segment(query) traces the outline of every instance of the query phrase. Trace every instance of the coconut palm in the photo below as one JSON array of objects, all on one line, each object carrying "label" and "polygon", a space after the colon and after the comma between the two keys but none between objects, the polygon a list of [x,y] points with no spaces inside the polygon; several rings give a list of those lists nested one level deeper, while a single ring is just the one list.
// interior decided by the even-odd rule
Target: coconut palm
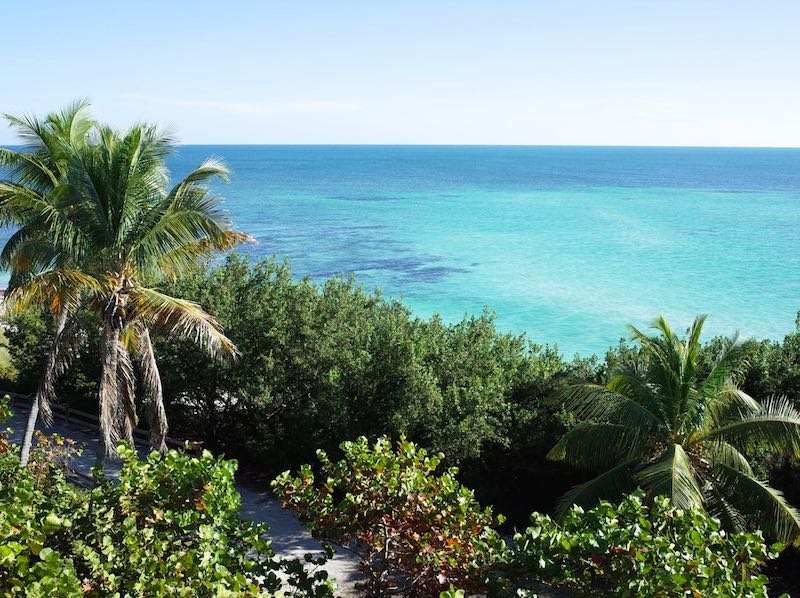
[{"label": "coconut palm", "polygon": [[566,461],[575,466],[603,472],[597,477],[570,490],[558,506],[562,513],[574,504],[589,506],[601,499],[611,499],[640,486],[651,496],[666,495],[679,507],[701,507],[719,518],[731,529],[759,527],[782,541],[792,542],[800,539],[800,514],[773,488],[755,475],[746,455],[754,449],[776,454],[800,455],[800,414],[784,398],[773,398],[760,404],[736,387],[736,373],[742,362],[742,346],[737,336],[729,340],[708,372],[700,368],[700,335],[706,318],[700,315],[692,324],[685,339],[679,338],[662,316],[652,324],[659,334],[652,337],[631,326],[632,337],[641,347],[648,363],[645,367],[622,366],[606,385],[583,385],[571,388],[566,395],[566,405],[582,422],[565,434],[549,454],[550,458]]},{"label": "coconut palm", "polygon": [[53,239],[48,238],[47,231],[61,219],[64,211],[69,209],[69,195],[65,186],[66,168],[73,148],[85,145],[93,123],[89,116],[87,102],[79,101],[43,119],[6,115],[6,119],[25,146],[19,151],[0,147],[0,166],[6,169],[8,177],[0,182],[0,218],[4,224],[17,227],[17,231],[10,237],[0,254],[0,267],[10,271],[10,280],[6,295],[6,308],[9,314],[32,305],[51,310],[55,323],[54,336],[47,353],[45,367],[29,413],[21,454],[22,463],[26,464],[29,457],[33,433],[40,410],[45,424],[52,424],[51,402],[57,375],[68,364],[70,339],[74,339],[67,324],[70,315],[76,310],[84,287],[93,288],[94,281],[79,271],[70,258],[70,252],[55,248]]},{"label": "coconut palm", "polygon": [[[62,143],[58,161],[61,174],[42,199],[40,189],[31,184],[32,177],[11,181],[0,203],[8,213],[7,220],[22,227],[6,247],[13,274],[28,281],[38,277],[44,282],[24,293],[11,293],[20,305],[62,294],[98,311],[103,320],[101,349],[102,371],[99,391],[102,457],[111,456],[119,438],[131,439],[136,420],[133,358],[138,359],[151,416],[151,444],[162,451],[167,429],[161,394],[161,385],[149,330],[192,337],[214,354],[235,354],[235,348],[211,317],[195,304],[160,293],[154,284],[176,273],[211,251],[228,248],[246,237],[232,230],[219,207],[219,201],[204,184],[214,177],[225,178],[228,170],[220,163],[209,159],[170,189],[164,159],[173,148],[171,139],[152,126],[138,125],[121,134],[106,127],[93,129],[86,143]],[[61,346],[66,317],[59,317],[53,353]],[[65,360],[58,360],[45,371],[57,374],[65,365]]]},{"label": "coconut palm", "polygon": [[130,438],[135,422],[132,387],[131,346],[140,360],[147,394],[156,414],[154,442],[162,449],[166,427],[160,393],[160,382],[149,333],[154,327],[169,334],[191,337],[214,355],[234,355],[236,351],[233,344],[222,332],[216,321],[196,304],[161,293],[154,285],[166,277],[175,275],[212,250],[225,249],[244,239],[244,235],[233,231],[220,207],[220,201],[204,183],[214,178],[226,179],[228,173],[223,164],[209,159],[169,189],[165,159],[174,146],[172,139],[149,125],[137,125],[122,133],[106,127],[99,128],[96,141],[76,150],[67,169],[67,178],[75,209],[70,216],[68,226],[50,233],[73,240],[73,254],[84,271],[99,282],[99,290],[93,294],[92,304],[102,318],[100,356],[102,369],[99,391],[102,454],[105,458],[114,454],[116,442],[121,438]]}]

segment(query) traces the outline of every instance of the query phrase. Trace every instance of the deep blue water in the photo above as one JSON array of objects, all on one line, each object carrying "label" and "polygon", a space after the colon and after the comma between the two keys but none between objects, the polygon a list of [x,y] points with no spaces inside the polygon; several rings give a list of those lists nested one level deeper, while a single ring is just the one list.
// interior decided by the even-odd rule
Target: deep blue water
[{"label": "deep blue water", "polygon": [[625,323],[644,324],[661,312],[682,327],[697,313],[710,313],[708,332],[779,338],[792,329],[800,303],[800,150],[667,148],[397,146],[182,146],[169,163],[176,177],[207,156],[221,157],[233,171],[231,183],[219,187],[236,226],[254,236],[259,244],[242,248],[254,256],[288,256],[296,274],[320,280],[338,273],[354,273],[366,287],[381,287],[387,296],[401,298],[420,316],[439,312],[450,322],[492,307],[503,330],[525,332],[536,342],[557,343],[566,354],[601,352],[625,334]]}]

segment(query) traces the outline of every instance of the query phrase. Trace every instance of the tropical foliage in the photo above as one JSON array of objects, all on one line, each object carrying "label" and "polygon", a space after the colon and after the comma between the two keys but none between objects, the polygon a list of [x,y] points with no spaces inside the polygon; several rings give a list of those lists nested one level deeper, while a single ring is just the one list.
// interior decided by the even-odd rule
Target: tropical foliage
[{"label": "tropical foliage", "polygon": [[726,533],[718,520],[710,517],[701,508],[678,509],[665,497],[658,497],[648,505],[641,492],[626,497],[618,506],[603,502],[586,512],[579,506],[573,506],[559,522],[535,512],[527,529],[515,535],[507,565],[495,583],[493,594],[500,596],[530,595],[539,581],[571,592],[578,596],[661,597],[683,596],[766,598],[768,579],[758,571],[766,560],[774,557],[780,546],[767,548],[760,532]]},{"label": "tropical foliage", "polygon": [[774,397],[759,403],[737,387],[736,376],[742,361],[742,344],[736,337],[723,343],[708,371],[701,370],[701,333],[705,317],[697,317],[684,340],[677,336],[663,317],[653,323],[659,335],[650,336],[633,327],[632,335],[642,348],[643,363],[619,366],[607,384],[573,386],[566,394],[566,406],[580,418],[580,424],[568,431],[550,453],[551,458],[567,460],[575,466],[602,470],[601,474],[564,495],[560,510],[565,513],[573,503],[590,506],[602,498],[613,498],[640,486],[651,496],[666,495],[678,508],[705,508],[729,529],[760,527],[772,536],[786,542],[796,541],[800,535],[800,515],[784,498],[782,494],[757,477],[746,455],[754,449],[795,456],[800,455],[800,414],[786,398]]},{"label": "tropical foliage", "polygon": [[363,437],[354,442],[345,442],[341,448],[344,458],[334,463],[323,451],[319,451],[320,470],[317,477],[309,466],[304,466],[295,477],[286,471],[271,484],[285,507],[289,508],[308,524],[315,537],[347,546],[358,554],[366,580],[365,589],[368,596],[402,595],[407,596],[435,596],[453,586],[474,594],[484,591],[489,570],[505,550],[505,544],[492,527],[496,520],[490,509],[481,509],[471,492],[455,479],[456,469],[437,472],[443,455],[432,455],[402,438],[395,446],[385,437],[371,444]]},{"label": "tropical foliage", "polygon": [[236,353],[233,344],[223,335],[215,320],[195,304],[163,293],[154,286],[185,268],[210,251],[228,248],[245,237],[232,231],[219,206],[220,201],[205,184],[212,179],[227,177],[227,169],[217,161],[208,160],[170,188],[165,159],[175,143],[152,125],[136,125],[126,131],[116,131],[87,119],[84,104],[77,104],[60,114],[51,115],[43,121],[8,117],[27,146],[21,151],[3,150],[2,163],[11,167],[10,178],[0,184],[0,216],[18,228],[2,252],[3,264],[12,271],[9,306],[50,305],[58,320],[35,405],[45,412],[55,379],[67,366],[78,331],[70,327],[69,315],[81,301],[101,316],[99,404],[103,455],[112,456],[118,439],[130,439],[137,423],[134,358],[137,362],[149,407],[153,447],[164,451],[167,426],[161,395],[161,383],[150,336],[151,329],[193,339],[215,355]]},{"label": "tropical foliage", "polygon": [[[603,358],[563,360],[555,347],[531,344],[520,336],[498,333],[490,313],[447,325],[439,319],[415,319],[404,306],[365,292],[352,281],[333,279],[320,286],[293,278],[288,266],[267,260],[253,264],[239,254],[220,265],[191,269],[161,291],[199,304],[216,318],[242,353],[238,360],[219,360],[198,352],[193,340],[153,336],[164,388],[164,404],[175,434],[202,441],[210,449],[230,455],[270,476],[312,460],[318,447],[335,456],[342,441],[361,435],[374,438],[385,434],[395,438],[401,434],[435,452],[445,452],[447,464],[459,466],[459,480],[473,488],[483,504],[493,504],[515,522],[524,524],[531,510],[547,512],[570,487],[592,476],[583,465],[573,469],[569,462],[546,460],[547,453],[576,421],[562,406],[564,389],[579,383],[607,383],[619,369],[645,370],[647,358],[640,346],[624,341]],[[742,359],[734,378],[750,396],[766,397],[782,391],[793,405],[800,405],[800,333],[793,331],[782,341],[744,341],[739,349]],[[63,402],[84,410],[96,409],[99,368],[100,321],[97,313],[83,308],[76,317],[83,341],[70,368],[57,383],[58,395]],[[7,334],[20,392],[34,392],[45,361],[47,340],[53,328],[52,320],[30,310],[11,319]],[[760,450],[747,455],[756,475],[785,491],[793,504],[800,504],[800,486],[791,457]],[[707,376],[729,343],[729,339],[713,339],[701,348],[698,377]]]},{"label": "tropical foliage", "polygon": [[[266,260],[253,264],[239,254],[220,265],[196,270],[177,279],[166,291],[196,302],[215,315],[242,354],[237,361],[219,361],[199,354],[191,343],[166,338],[156,342],[163,375],[165,403],[173,425],[207,442],[208,446],[265,469],[271,475],[313,460],[317,447],[336,455],[340,442],[358,437],[405,436],[433,451],[446,453],[447,465],[458,465],[461,479],[501,509],[515,510],[523,521],[532,508],[547,509],[574,478],[565,465],[546,461],[545,454],[564,430],[555,408],[546,402],[564,381],[583,379],[593,367],[582,361],[564,362],[556,348],[529,343],[520,335],[498,333],[491,312],[448,325],[440,318],[416,319],[403,304],[364,291],[355,281],[332,278],[322,285],[294,279],[288,265]],[[516,498],[529,484],[537,490],[526,494],[532,502],[520,505]],[[79,386],[70,391],[79,400]]]},{"label": "tropical foliage", "polygon": [[35,451],[28,467],[21,467],[18,456],[7,443],[0,457],[0,592],[5,596],[127,596],[136,597],[165,596],[268,596],[281,591],[290,596],[332,596],[333,587],[323,570],[318,569],[325,559],[308,557],[310,564],[276,558],[266,537],[267,527],[240,520],[237,513],[240,501],[233,482],[235,463],[212,457],[208,452],[196,458],[172,450],[163,455],[154,452],[144,461],[139,461],[134,452],[123,446],[118,449],[124,461],[118,481],[103,480],[88,492],[67,483],[60,469]]},{"label": "tropical foliage", "polygon": [[6,291],[6,307],[11,310],[23,308],[33,303],[42,306],[51,312],[55,321],[55,327],[47,354],[47,363],[39,378],[22,448],[22,462],[26,463],[30,453],[33,431],[39,412],[47,425],[53,420],[49,402],[54,398],[54,381],[67,364],[70,353],[65,344],[65,327],[69,316],[77,307],[83,287],[94,288],[96,282],[77,269],[70,251],[59,251],[49,234],[50,226],[58,226],[59,215],[69,201],[65,192],[68,165],[73,151],[84,146],[93,123],[88,117],[86,103],[76,102],[60,112],[52,113],[45,118],[6,116],[7,121],[26,145],[22,152],[0,147],[0,165],[8,174],[8,178],[0,181],[0,221],[17,228],[0,253],[0,267],[10,271],[9,285]]}]

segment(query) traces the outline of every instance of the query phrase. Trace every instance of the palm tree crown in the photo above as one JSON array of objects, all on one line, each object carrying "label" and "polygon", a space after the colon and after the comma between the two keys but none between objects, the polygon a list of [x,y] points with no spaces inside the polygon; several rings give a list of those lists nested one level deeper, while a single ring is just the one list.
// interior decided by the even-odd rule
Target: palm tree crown
[{"label": "palm tree crown", "polygon": [[566,404],[581,422],[565,434],[549,454],[551,458],[604,473],[566,493],[559,505],[562,513],[573,504],[590,505],[600,499],[616,497],[639,486],[652,495],[667,495],[677,507],[703,507],[733,529],[760,527],[781,541],[797,541],[800,536],[800,514],[786,502],[781,493],[756,477],[746,455],[754,449],[783,454],[800,455],[800,414],[783,398],[774,398],[760,404],[736,387],[736,373],[742,362],[742,345],[737,336],[729,340],[708,372],[700,370],[701,333],[706,316],[697,317],[683,340],[678,337],[662,316],[652,324],[659,334],[652,337],[631,326],[632,335],[646,356],[646,367],[621,366],[606,385],[579,385],[568,390]]}]

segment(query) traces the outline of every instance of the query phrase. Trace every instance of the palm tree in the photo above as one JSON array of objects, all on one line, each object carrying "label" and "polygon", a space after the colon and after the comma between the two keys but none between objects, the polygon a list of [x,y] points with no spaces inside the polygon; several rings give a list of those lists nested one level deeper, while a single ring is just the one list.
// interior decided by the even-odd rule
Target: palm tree
[{"label": "palm tree", "polygon": [[[204,184],[214,177],[225,178],[228,172],[221,163],[209,159],[169,190],[164,158],[174,147],[170,138],[149,125],[138,125],[121,134],[106,127],[88,127],[86,143],[63,142],[59,147],[59,176],[44,196],[24,178],[10,182],[0,200],[8,221],[22,226],[7,247],[12,274],[31,281],[36,275],[59,284],[30,286],[27,293],[11,293],[20,305],[57,296],[57,292],[98,311],[103,320],[101,350],[102,370],[100,385],[101,458],[114,455],[116,442],[122,438],[130,440],[136,423],[135,388],[133,360],[137,358],[150,409],[152,447],[163,451],[167,429],[159,375],[150,337],[151,329],[192,337],[214,354],[235,355],[235,347],[222,333],[215,320],[195,304],[160,293],[154,285],[178,272],[209,252],[230,247],[247,237],[232,230],[219,207],[219,201]],[[61,354],[63,331],[69,328],[60,316],[52,353]],[[64,360],[46,368],[54,376],[67,365]],[[29,152],[19,152],[26,159]]]},{"label": "palm tree", "polygon": [[562,499],[558,509],[562,514],[573,504],[589,506],[601,499],[611,499],[640,486],[651,496],[666,495],[680,508],[699,507],[720,518],[729,529],[760,527],[783,542],[796,542],[800,536],[800,514],[773,488],[756,476],[746,456],[751,450],[800,455],[800,414],[782,397],[759,403],[737,388],[735,378],[742,361],[742,345],[737,336],[729,340],[708,373],[700,370],[701,333],[706,316],[697,317],[684,340],[678,337],[662,316],[652,324],[659,334],[652,337],[631,326],[633,339],[639,344],[647,361],[645,367],[621,366],[606,385],[580,385],[568,390],[565,404],[582,422],[563,436],[548,457],[566,461],[575,466],[603,472],[597,477],[572,489]]},{"label": "palm tree", "polygon": [[29,413],[21,454],[22,465],[28,463],[33,433],[40,411],[46,426],[52,423],[51,403],[57,374],[66,367],[70,355],[68,319],[77,308],[84,285],[92,288],[94,281],[76,269],[69,257],[69,252],[56,249],[46,231],[59,220],[69,201],[65,183],[67,165],[72,148],[84,146],[93,123],[88,114],[88,104],[79,100],[61,111],[49,114],[47,118],[4,116],[25,146],[21,152],[0,147],[0,165],[8,170],[8,178],[0,181],[0,221],[19,228],[8,240],[0,254],[0,267],[10,271],[10,280],[6,295],[8,313],[34,305],[51,311],[55,321],[54,336],[47,353],[45,367]]},{"label": "palm tree", "polygon": [[68,183],[77,208],[70,218],[68,237],[75,240],[75,254],[84,271],[100,282],[100,290],[94,294],[92,302],[103,320],[100,353],[102,369],[99,390],[102,457],[114,456],[116,442],[122,437],[130,440],[135,421],[131,380],[131,346],[140,360],[147,394],[150,400],[155,444],[163,449],[166,426],[160,392],[161,385],[150,339],[150,330],[156,328],[169,334],[191,337],[214,355],[236,355],[235,346],[222,332],[216,321],[196,304],[160,293],[155,286],[163,279],[176,274],[210,251],[229,248],[246,237],[232,230],[220,207],[220,199],[212,194],[205,183],[214,178],[227,179],[228,170],[216,160],[207,160],[169,190],[165,159],[174,146],[172,139],[149,125],[137,125],[122,133],[106,127],[98,128],[97,141],[75,151],[67,172]]}]

